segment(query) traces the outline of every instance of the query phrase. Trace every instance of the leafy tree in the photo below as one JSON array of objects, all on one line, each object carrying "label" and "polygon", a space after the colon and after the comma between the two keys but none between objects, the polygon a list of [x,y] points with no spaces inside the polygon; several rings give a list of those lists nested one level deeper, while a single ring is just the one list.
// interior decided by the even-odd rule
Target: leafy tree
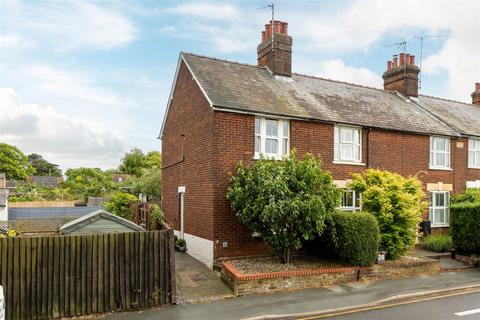
[{"label": "leafy tree", "polygon": [[147,169],[156,167],[160,169],[162,165],[162,160],[161,153],[157,151],[151,151],[147,153],[145,159],[145,168],[147,168]]},{"label": "leafy tree", "polygon": [[362,192],[362,209],[371,213],[375,216],[378,222],[380,230],[380,248],[386,250],[388,259],[396,259],[402,255],[414,244],[418,227],[423,212],[427,205],[423,200],[426,197],[423,191],[421,182],[415,177],[411,177],[405,178],[398,174],[374,169],[369,169],[361,174],[354,174],[350,188],[358,192]]},{"label": "leafy tree", "polygon": [[326,222],[339,204],[339,190],[334,186],[331,174],[322,170],[322,165],[319,159],[310,154],[306,155],[303,160],[298,160],[294,151],[289,156],[280,161],[261,159],[251,166],[247,166],[240,162],[237,167],[237,174],[231,177],[227,196],[236,215],[244,223],[254,232],[259,232],[265,242],[274,249],[284,263],[289,263],[292,250],[301,248],[303,240],[309,240],[322,233],[325,227]]},{"label": "leafy tree", "polygon": [[17,147],[4,143],[0,143],[0,172],[5,173],[7,179],[21,180],[25,180],[28,176],[34,174],[35,170],[29,162],[27,157]]},{"label": "leafy tree", "polygon": [[133,209],[130,205],[132,201],[136,201],[138,199],[134,195],[122,192],[123,191],[116,191],[112,196],[110,201],[103,204],[105,210],[111,213],[131,221],[134,221],[134,214]]},{"label": "leafy tree", "polygon": [[159,205],[157,204],[152,204],[150,210],[151,210],[150,223],[150,230],[160,230],[160,221],[161,223],[164,219],[164,214]]},{"label": "leafy tree", "polygon": [[118,170],[122,173],[131,174],[137,176],[142,176],[142,170],[156,167],[161,168],[162,161],[160,152],[156,151],[150,151],[145,155],[139,148],[133,148],[130,152],[126,153],[122,159]]},{"label": "leafy tree", "polygon": [[149,197],[154,197],[159,198],[161,194],[161,169],[158,167],[151,168],[142,170],[142,175],[139,177],[134,177],[131,181],[127,181],[131,185],[134,192],[143,194]]},{"label": "leafy tree", "polygon": [[105,172],[98,168],[89,168],[79,167],[81,168],[69,169],[65,172],[66,178],[64,185],[75,197],[77,199],[84,201],[88,200],[88,196],[94,196],[96,197],[101,196],[105,193],[114,189],[111,174]]},{"label": "leafy tree", "polygon": [[142,170],[145,166],[145,155],[140,149],[136,148],[130,151],[129,153],[125,153],[124,157],[121,159],[121,163],[119,167],[120,172],[137,176],[140,176]]},{"label": "leafy tree", "polygon": [[44,159],[41,155],[35,153],[31,153],[33,154],[28,155],[28,160],[30,163],[35,169],[35,174],[41,176],[61,176],[62,174],[61,170],[59,169],[57,164],[55,164],[51,163]]}]

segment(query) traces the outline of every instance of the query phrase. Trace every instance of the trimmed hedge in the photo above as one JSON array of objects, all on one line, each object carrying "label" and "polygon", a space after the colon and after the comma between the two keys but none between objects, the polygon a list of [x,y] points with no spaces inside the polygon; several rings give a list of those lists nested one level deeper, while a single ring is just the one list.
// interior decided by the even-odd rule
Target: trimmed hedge
[{"label": "trimmed hedge", "polygon": [[378,255],[378,250],[380,238],[380,233],[378,223],[375,217],[369,213],[363,212],[343,212],[339,211],[332,214],[333,230],[327,234],[334,235],[335,240],[332,239],[332,248],[333,252],[346,262],[358,266],[369,266],[374,263]]},{"label": "trimmed hedge", "polygon": [[450,206],[451,217],[450,230],[455,248],[460,251],[471,253],[480,253],[480,202],[470,203],[466,202],[464,203],[457,203]]}]

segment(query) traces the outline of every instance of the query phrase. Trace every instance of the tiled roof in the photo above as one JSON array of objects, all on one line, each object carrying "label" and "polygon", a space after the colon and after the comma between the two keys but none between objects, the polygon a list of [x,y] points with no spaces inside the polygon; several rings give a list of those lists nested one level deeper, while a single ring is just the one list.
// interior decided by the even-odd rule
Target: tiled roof
[{"label": "tiled roof", "polygon": [[[418,99],[422,105],[389,91],[336,81],[298,74],[293,74],[291,78],[274,77],[266,68],[186,53],[180,53],[213,106],[217,108],[243,112],[267,114],[322,121],[413,132],[418,133],[457,136],[461,133],[479,135],[480,117],[475,117],[480,108],[466,104],[422,96]],[[451,110],[460,110],[459,114],[470,118],[468,125],[458,120],[445,121],[438,110],[447,109],[451,106],[455,107]],[[458,123],[458,128],[454,123]]]},{"label": "tiled roof", "polygon": [[9,208],[9,220],[25,219],[46,218],[76,217],[84,216],[93,212],[100,209],[99,207],[44,207],[40,208]]}]

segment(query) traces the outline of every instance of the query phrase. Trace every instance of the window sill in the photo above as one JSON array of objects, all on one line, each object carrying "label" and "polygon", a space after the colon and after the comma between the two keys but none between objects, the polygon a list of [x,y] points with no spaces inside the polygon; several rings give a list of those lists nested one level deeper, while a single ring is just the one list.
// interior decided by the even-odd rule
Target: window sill
[{"label": "window sill", "polygon": [[480,170],[480,166],[469,166],[466,168],[471,169],[473,169]]},{"label": "window sill", "polygon": [[358,162],[341,161],[334,161],[331,163],[335,164],[348,165],[363,166],[367,166],[365,165],[367,164]]},{"label": "window sill", "polygon": [[433,170],[446,171],[453,171],[453,169],[451,168],[434,167],[429,166],[429,170]]},{"label": "window sill", "polygon": [[431,228],[442,228],[449,227],[449,224],[437,224],[433,225],[432,223]]},{"label": "window sill", "polygon": [[[283,156],[281,157],[270,155],[262,154],[263,158],[267,160],[282,160]],[[253,160],[260,160],[261,158],[261,156],[259,155],[255,155],[253,158]]]}]

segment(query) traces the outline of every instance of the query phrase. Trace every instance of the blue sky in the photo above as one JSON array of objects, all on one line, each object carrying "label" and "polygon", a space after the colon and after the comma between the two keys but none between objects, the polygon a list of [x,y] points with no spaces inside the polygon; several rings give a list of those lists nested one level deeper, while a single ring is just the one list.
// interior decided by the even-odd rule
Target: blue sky
[{"label": "blue sky", "polygon": [[[0,141],[15,144],[27,153],[39,153],[64,168],[79,166],[116,167],[123,153],[136,146],[144,150],[160,150],[161,146],[157,139],[180,50],[256,64],[256,49],[263,26],[269,20],[270,11],[265,8],[267,1],[29,1],[0,0]],[[289,22],[289,32],[294,39],[293,71],[377,87],[382,87],[381,75],[385,69],[385,62],[400,49],[384,46],[406,40],[408,52],[419,56],[419,42],[414,35],[448,35],[441,38],[429,38],[424,42],[423,79],[422,93],[468,102],[475,82],[480,80],[480,22],[477,15],[480,10],[480,0],[443,1],[388,1],[275,1],[276,18]]]}]

